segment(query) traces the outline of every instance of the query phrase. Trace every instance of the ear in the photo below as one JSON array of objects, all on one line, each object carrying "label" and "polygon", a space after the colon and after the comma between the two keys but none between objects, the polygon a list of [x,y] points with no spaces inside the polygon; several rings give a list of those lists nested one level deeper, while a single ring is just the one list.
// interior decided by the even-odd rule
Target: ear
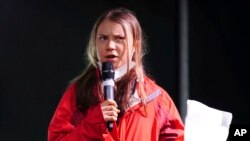
[{"label": "ear", "polygon": [[132,59],[133,60],[135,56],[135,47],[133,47],[132,50],[132,57],[131,55]]},{"label": "ear", "polygon": [[133,59],[135,52],[135,47],[132,48],[131,56]]},{"label": "ear", "polygon": [[135,52],[135,46],[136,48],[135,44],[132,48],[132,56]]},{"label": "ear", "polygon": [[132,50],[132,54],[133,56],[135,52],[135,48],[133,48]]}]

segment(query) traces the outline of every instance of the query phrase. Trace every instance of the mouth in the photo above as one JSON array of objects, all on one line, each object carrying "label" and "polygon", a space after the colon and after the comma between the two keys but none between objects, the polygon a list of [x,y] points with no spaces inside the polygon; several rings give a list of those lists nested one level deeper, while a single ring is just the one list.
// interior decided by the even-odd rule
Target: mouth
[{"label": "mouth", "polygon": [[113,55],[109,55],[105,56],[105,59],[104,60],[108,62],[113,62],[117,61],[117,58],[118,56],[111,54]]},{"label": "mouth", "polygon": [[118,56],[113,55],[109,55],[105,57],[108,59],[113,59],[117,57]]}]

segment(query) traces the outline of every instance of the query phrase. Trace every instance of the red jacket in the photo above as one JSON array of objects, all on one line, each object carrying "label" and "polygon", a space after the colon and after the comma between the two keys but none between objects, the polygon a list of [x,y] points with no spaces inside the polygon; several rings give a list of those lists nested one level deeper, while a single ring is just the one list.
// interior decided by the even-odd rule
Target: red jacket
[{"label": "red jacket", "polygon": [[50,123],[48,130],[48,141],[93,141],[98,140],[111,141],[115,140],[126,141],[167,141],[165,140],[174,141],[184,141],[184,126],[175,105],[170,97],[167,92],[157,85],[151,80],[149,78],[145,78],[146,92],[148,101],[146,107],[146,113],[143,105],[140,103],[134,106],[127,110],[123,116],[120,121],[119,126],[116,127],[116,123],[112,132],[108,132],[102,113],[100,104],[91,107],[86,111],[84,113],[78,112],[76,105],[76,97],[74,91],[74,85],[71,86],[64,94],[60,102]]}]

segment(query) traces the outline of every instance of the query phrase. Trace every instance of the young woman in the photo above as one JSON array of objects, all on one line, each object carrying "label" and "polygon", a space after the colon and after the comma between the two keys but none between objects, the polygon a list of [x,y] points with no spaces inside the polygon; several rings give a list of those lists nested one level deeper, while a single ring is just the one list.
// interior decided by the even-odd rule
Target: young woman
[{"label": "young woman", "polygon": [[[174,103],[166,91],[159,86],[145,74],[142,59],[144,55],[145,45],[141,27],[134,13],[127,9],[121,8],[117,8],[105,12],[98,18],[92,30],[86,52],[87,56],[87,65],[82,74],[74,79],[65,92],[58,106],[50,123],[48,131],[48,141],[84,141],[101,140],[110,141],[114,140],[127,141],[155,141],[162,140],[180,141],[184,140],[184,126]],[[101,77],[101,67],[103,62],[112,62],[115,72],[114,83],[115,81],[115,100],[105,100],[103,95],[103,89]],[[108,122],[112,122],[114,126],[110,132],[105,124]]]}]

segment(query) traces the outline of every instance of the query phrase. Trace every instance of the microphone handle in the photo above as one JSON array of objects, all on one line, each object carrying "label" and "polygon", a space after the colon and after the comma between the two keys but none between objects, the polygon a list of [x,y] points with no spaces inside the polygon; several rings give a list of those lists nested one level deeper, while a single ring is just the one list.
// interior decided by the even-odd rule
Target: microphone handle
[{"label": "microphone handle", "polygon": [[107,99],[111,99],[114,100],[114,87],[110,85],[106,85],[105,87],[104,85],[104,93],[105,97],[103,98]]},{"label": "microphone handle", "polygon": [[[108,85],[104,86],[104,95],[105,99],[110,99],[114,100],[114,87],[111,85]],[[109,131],[112,131],[113,127],[113,122],[109,121],[107,123],[107,127]]]}]

